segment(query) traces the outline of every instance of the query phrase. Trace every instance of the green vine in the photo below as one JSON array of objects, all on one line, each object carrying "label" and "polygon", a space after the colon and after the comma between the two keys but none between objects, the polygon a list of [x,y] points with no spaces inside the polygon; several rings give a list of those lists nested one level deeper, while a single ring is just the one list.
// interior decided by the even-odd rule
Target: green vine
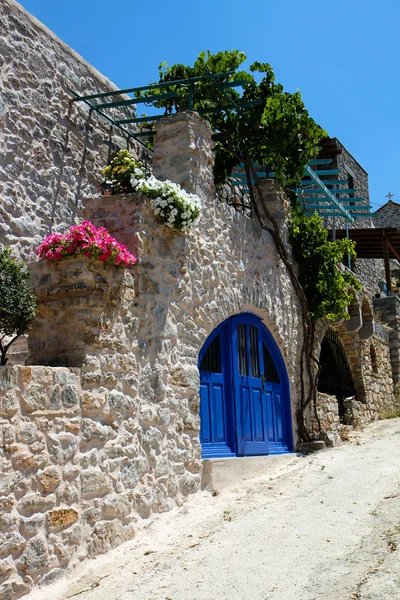
[{"label": "green vine", "polygon": [[[223,184],[233,171],[243,160],[243,148],[253,161],[274,171],[276,180],[286,189],[296,186],[303,175],[305,166],[318,152],[318,142],[327,134],[309,115],[298,91],[292,94],[284,91],[282,85],[275,83],[275,76],[272,67],[267,63],[254,62],[248,70],[237,70],[246,59],[246,54],[237,50],[214,53],[201,52],[192,67],[177,63],[170,67],[165,63],[159,65],[159,83],[213,74],[234,72],[216,79],[199,81],[194,84],[193,110],[198,111],[209,121],[214,132],[218,134],[216,143],[214,175],[216,184]],[[167,98],[154,103],[159,108],[164,108],[167,114],[174,110],[181,112],[189,108],[189,88],[186,83],[152,90],[154,94],[176,92],[179,98]],[[226,86],[236,81],[244,82],[237,89]],[[238,104],[247,105],[239,110],[235,108]]]},{"label": "green vine", "polygon": [[328,231],[323,227],[321,218],[317,214],[307,217],[294,196],[292,202],[292,212],[290,238],[296,260],[299,266],[299,280],[307,300],[308,317],[314,322],[323,317],[333,321],[340,318],[348,319],[347,309],[353,297],[351,289],[356,290],[361,289],[361,285],[351,272],[337,267],[348,253],[352,260],[356,258],[354,241],[347,239],[328,241]]}]

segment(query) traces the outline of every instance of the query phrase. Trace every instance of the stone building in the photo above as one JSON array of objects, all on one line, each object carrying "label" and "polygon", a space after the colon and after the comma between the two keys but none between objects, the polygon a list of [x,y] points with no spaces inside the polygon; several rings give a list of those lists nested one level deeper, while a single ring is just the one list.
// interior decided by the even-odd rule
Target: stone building
[{"label": "stone building", "polygon": [[[30,262],[39,311],[29,338],[28,363],[0,367],[0,597],[16,598],[29,592],[34,584],[52,582],[84,558],[98,555],[133,537],[141,520],[171,507],[202,487],[203,459],[293,452],[299,444],[298,415],[302,387],[310,384],[301,370],[302,322],[300,301],[270,233],[255,220],[217,199],[213,181],[213,146],[209,124],[191,111],[171,116],[158,123],[152,165],[154,176],[175,181],[201,198],[203,207],[199,225],[184,235],[161,224],[142,195],[98,196],[98,173],[115,147],[126,148],[150,161],[130,130],[125,136],[85,108],[69,102],[69,88],[84,92],[111,90],[115,87],[11,0],[4,0],[0,7],[2,57],[1,67],[0,144],[6,159],[0,169],[0,242],[12,245],[21,258],[32,259],[34,248],[50,230],[62,231],[82,216],[103,227],[138,256],[138,264],[122,270],[76,257],[58,263]],[[393,377],[389,364],[400,366],[397,346],[382,324],[376,322],[370,293],[365,289],[354,295],[347,322],[318,322],[313,353],[321,365],[316,403],[305,410],[312,440],[336,444],[349,428],[386,415],[392,409]],[[285,249],[294,264],[288,239],[288,200],[272,180],[263,181],[260,200],[278,222]],[[344,168],[365,186],[362,170],[348,160]],[[392,331],[399,325],[394,315]]]}]

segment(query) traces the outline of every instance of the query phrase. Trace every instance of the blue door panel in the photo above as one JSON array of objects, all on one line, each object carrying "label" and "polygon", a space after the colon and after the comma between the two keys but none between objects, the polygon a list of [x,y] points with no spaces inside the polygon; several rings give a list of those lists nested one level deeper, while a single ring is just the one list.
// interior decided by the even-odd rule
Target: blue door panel
[{"label": "blue door panel", "polygon": [[211,391],[212,396],[212,400],[211,407],[212,407],[211,414],[212,421],[214,425],[214,431],[213,440],[216,442],[226,442],[226,434],[225,427],[226,429],[225,414],[223,400],[223,384],[213,383]]},{"label": "blue door panel", "polygon": [[240,430],[241,436],[243,441],[247,441],[251,440],[251,414],[250,405],[249,388],[246,386],[240,386]]},{"label": "blue door panel", "polygon": [[282,406],[282,399],[281,394],[276,392],[274,395],[275,422],[276,436],[276,442],[283,442],[284,435],[283,434],[283,429]]},{"label": "blue door panel", "polygon": [[252,403],[253,425],[253,440],[259,442],[265,440],[265,436],[263,408],[263,400],[262,396],[261,389],[252,389]]},{"label": "blue door panel", "polygon": [[207,383],[200,383],[200,420],[201,426],[200,431],[201,443],[210,443],[212,438],[211,433],[210,403],[210,385],[207,381]]},{"label": "blue door panel", "polygon": [[273,406],[273,392],[269,390],[265,392],[267,408],[268,435],[268,439],[272,442],[275,441],[274,415]]},{"label": "blue door panel", "polygon": [[200,436],[202,445],[203,457],[248,456],[254,455],[277,454],[290,451],[292,447],[289,389],[286,369],[278,349],[271,335],[255,315],[242,314],[231,318],[219,326],[208,339],[199,356],[200,380],[200,413],[201,423]]}]

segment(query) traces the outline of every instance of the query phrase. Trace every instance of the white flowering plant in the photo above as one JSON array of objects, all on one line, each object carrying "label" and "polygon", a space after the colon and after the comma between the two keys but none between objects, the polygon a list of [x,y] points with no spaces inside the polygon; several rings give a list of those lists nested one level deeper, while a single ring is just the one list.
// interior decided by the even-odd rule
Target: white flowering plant
[{"label": "white flowering plant", "polygon": [[103,172],[109,189],[101,188],[103,194],[127,193],[133,191],[138,192],[150,199],[150,205],[154,212],[168,227],[182,231],[186,231],[199,222],[201,207],[201,201],[198,196],[187,192],[178,185],[168,180],[162,182],[148,173],[142,163],[131,156],[127,150],[120,150],[113,158]]},{"label": "white flowering plant", "polygon": [[201,207],[201,202],[199,196],[187,192],[178,185],[168,180],[162,181],[156,179],[153,175],[146,177],[142,174],[141,169],[137,169],[131,180],[131,184],[134,189],[150,199],[150,204],[155,214],[161,218],[168,227],[182,231],[186,231],[199,222]]}]

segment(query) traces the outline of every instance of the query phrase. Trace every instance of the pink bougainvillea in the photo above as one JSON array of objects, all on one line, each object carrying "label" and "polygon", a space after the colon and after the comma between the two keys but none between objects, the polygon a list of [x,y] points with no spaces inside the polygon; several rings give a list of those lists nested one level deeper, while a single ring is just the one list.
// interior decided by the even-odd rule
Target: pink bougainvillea
[{"label": "pink bougainvillea", "polygon": [[50,262],[60,261],[63,257],[79,254],[92,258],[101,262],[118,266],[127,266],[135,263],[137,259],[135,255],[129,252],[127,247],[117,242],[104,227],[97,228],[89,221],[84,221],[79,225],[73,225],[66,234],[52,233],[42,242],[35,253],[41,258],[45,258]]}]

